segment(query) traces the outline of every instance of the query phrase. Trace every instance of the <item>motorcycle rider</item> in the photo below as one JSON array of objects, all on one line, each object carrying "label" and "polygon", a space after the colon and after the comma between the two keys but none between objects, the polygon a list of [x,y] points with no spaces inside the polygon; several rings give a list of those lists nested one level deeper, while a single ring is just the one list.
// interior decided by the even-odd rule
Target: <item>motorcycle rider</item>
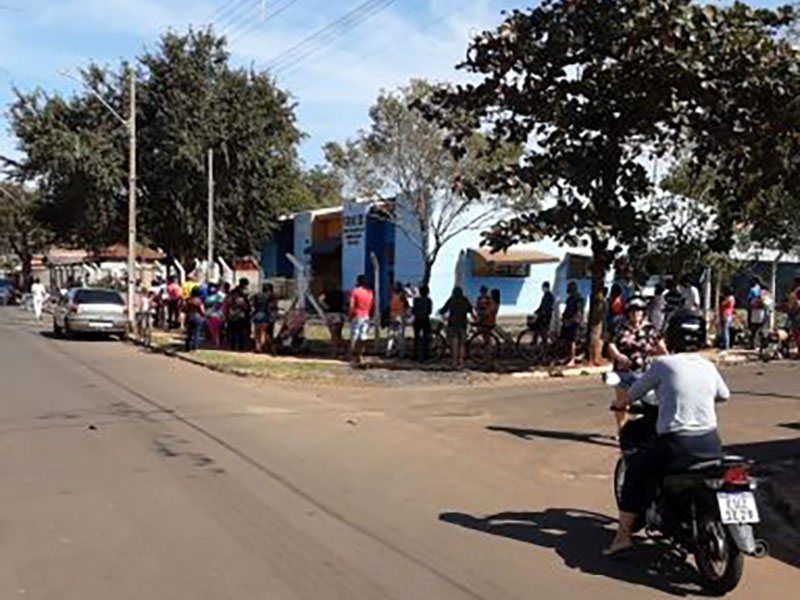
[{"label": "motorcycle rider", "polygon": [[636,516],[644,512],[651,502],[660,478],[668,471],[679,471],[697,462],[718,458],[722,455],[721,443],[717,430],[715,403],[730,399],[730,391],[715,366],[709,361],[698,355],[682,353],[655,358],[646,372],[632,385],[627,394],[616,399],[613,406],[617,410],[626,410],[630,403],[641,399],[652,390],[656,391],[658,403],[657,435],[653,445],[632,457],[628,464],[621,494],[618,531],[611,545],[603,552],[608,557],[623,552],[633,547],[632,531]]},{"label": "motorcycle rider", "polygon": [[[608,354],[614,363],[614,371],[623,376],[627,381],[632,382],[637,374],[640,374],[646,370],[654,356],[667,354],[667,347],[658,330],[646,318],[646,312],[647,304],[641,296],[633,296],[625,307],[626,320],[616,326],[614,336],[608,345]],[[619,431],[625,423],[627,415],[623,410],[615,413]],[[621,402],[625,396],[624,390],[617,390],[617,397]]]}]

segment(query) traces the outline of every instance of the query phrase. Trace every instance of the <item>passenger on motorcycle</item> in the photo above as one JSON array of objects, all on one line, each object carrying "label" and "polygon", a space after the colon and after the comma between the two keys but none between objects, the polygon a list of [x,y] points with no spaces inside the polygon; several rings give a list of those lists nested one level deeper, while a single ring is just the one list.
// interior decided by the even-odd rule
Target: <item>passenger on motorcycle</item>
[{"label": "passenger on motorcycle", "polygon": [[729,400],[729,389],[714,365],[700,356],[689,354],[678,354],[654,359],[647,371],[635,382],[627,393],[620,396],[614,403],[615,410],[626,410],[630,403],[641,399],[649,392],[655,389],[658,403],[657,435],[653,446],[637,454],[628,465],[621,494],[618,531],[610,547],[603,552],[607,556],[617,554],[633,547],[632,532],[636,516],[644,512],[651,502],[659,481],[667,472],[682,470],[697,462],[721,457],[721,443],[717,431],[716,402]]},{"label": "passenger on motorcycle", "polygon": [[[626,320],[618,325],[615,330],[615,335],[608,345],[608,353],[614,364],[614,371],[621,375],[624,379],[633,380],[632,375],[638,375],[646,370],[654,356],[664,355],[668,353],[666,345],[658,330],[646,320],[645,315],[647,304],[639,295],[630,299],[626,307]],[[619,430],[626,422],[626,412],[620,411],[615,413]],[[626,391],[617,388],[617,401],[624,401]]]}]

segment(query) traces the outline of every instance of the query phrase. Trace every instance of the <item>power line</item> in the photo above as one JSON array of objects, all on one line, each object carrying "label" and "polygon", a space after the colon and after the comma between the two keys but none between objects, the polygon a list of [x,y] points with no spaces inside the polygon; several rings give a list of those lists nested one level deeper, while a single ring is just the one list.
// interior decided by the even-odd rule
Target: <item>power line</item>
[{"label": "power line", "polygon": [[[400,43],[404,42],[409,38],[405,35],[401,35],[378,47],[364,54],[356,61],[349,64],[348,66],[352,66],[363,62],[369,58],[377,56]],[[428,30],[445,21],[454,15],[469,9],[471,3],[465,1],[460,7],[436,18],[424,24],[415,31],[415,35]],[[298,71],[301,67],[297,66],[283,72],[284,78]]]},{"label": "power line", "polygon": [[309,51],[320,47],[327,41],[336,37],[351,28],[372,11],[394,0],[367,0],[355,8],[310,35],[273,58],[268,64],[269,68],[280,69],[306,55]]},{"label": "power line", "polygon": [[237,26],[242,20],[246,18],[251,10],[258,4],[259,0],[240,0],[231,6],[229,10],[224,12],[212,21],[219,26],[220,32]]},{"label": "power line", "polygon": [[214,22],[222,18],[225,14],[237,9],[237,7],[251,0],[229,0],[224,2],[213,11],[209,17],[209,22]]},{"label": "power line", "polygon": [[[271,12],[265,13],[261,19],[255,19],[251,22],[245,25],[245,27],[234,36],[231,36],[231,44],[235,43],[256,29],[263,25],[269,20],[275,19],[299,1],[300,0],[285,0],[282,4],[278,3],[272,10]],[[233,33],[233,31],[228,33]]]},{"label": "power line", "polygon": [[286,70],[295,67],[314,54],[323,49],[325,45],[346,34],[394,3],[397,0],[366,0],[366,1],[328,25],[323,27],[291,47],[274,57],[268,64],[268,68],[277,72]]}]

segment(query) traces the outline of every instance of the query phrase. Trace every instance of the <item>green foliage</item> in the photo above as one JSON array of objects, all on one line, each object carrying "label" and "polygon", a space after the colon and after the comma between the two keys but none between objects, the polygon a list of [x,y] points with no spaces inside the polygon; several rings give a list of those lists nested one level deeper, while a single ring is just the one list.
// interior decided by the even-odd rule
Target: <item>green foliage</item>
[{"label": "green foliage", "polygon": [[[499,223],[486,239],[495,248],[548,237],[573,245],[586,244],[593,250],[592,338],[596,349],[601,329],[601,296],[606,270],[624,247],[645,247],[659,221],[644,201],[651,196],[655,184],[644,165],[648,159],[666,156],[673,150],[691,143],[698,168],[726,153],[726,164],[733,168],[745,164],[750,152],[770,143],[752,134],[759,124],[776,114],[759,114],[766,98],[770,109],[789,99],[780,74],[794,64],[783,59],[792,53],[774,34],[793,19],[791,9],[753,10],[739,2],[728,8],[696,5],[688,0],[552,0],[529,11],[513,10],[496,30],[482,33],[472,43],[462,68],[481,77],[482,81],[439,93],[428,108],[428,116],[457,131],[448,142],[456,153],[464,153],[464,139],[475,129],[489,131],[492,144],[513,143],[525,146],[525,156],[511,172],[506,168],[488,172],[479,185],[483,189],[513,188],[520,182],[549,190],[552,200],[536,210]],[[717,213],[720,229],[730,231],[738,204],[730,203]]]},{"label": "green foliage", "polygon": [[39,197],[36,193],[17,185],[2,181],[0,185],[0,254],[13,253],[19,259],[22,269],[23,279],[26,285],[30,283],[32,268],[32,259],[34,254],[43,250],[50,238],[50,233],[41,226],[37,218],[37,213],[41,208]]},{"label": "green foliage", "polygon": [[316,166],[308,170],[304,170],[301,175],[298,187],[296,191],[297,197],[295,203],[298,209],[312,209],[341,206],[343,202],[343,183],[334,172],[321,166]]},{"label": "green foliage", "polygon": [[[140,236],[143,242],[158,246],[182,260],[204,254],[206,246],[207,151],[214,149],[216,243],[218,251],[226,256],[256,253],[270,230],[276,216],[294,208],[301,175],[296,150],[302,135],[296,126],[293,104],[265,73],[230,67],[224,39],[208,31],[190,31],[185,35],[165,33],[155,51],[146,53],[137,60],[137,146]],[[37,92],[26,94],[19,92],[11,111],[11,124],[26,159],[13,166],[16,177],[39,178],[47,210],[42,213],[61,241],[95,248],[124,239],[127,220],[127,136],[125,128],[88,92],[81,92],[70,100]],[[127,64],[114,71],[93,65],[81,74],[86,85],[96,89],[119,114],[127,115]]]},{"label": "green foliage", "polygon": [[326,158],[336,174],[344,183],[345,193],[364,199],[398,196],[409,198],[415,227],[408,226],[396,215],[391,217],[419,247],[425,266],[424,282],[428,281],[431,270],[443,246],[464,230],[487,225],[499,210],[520,202],[535,205],[536,197],[523,186],[512,193],[495,194],[490,191],[479,192],[475,179],[485,170],[516,164],[521,154],[518,144],[499,144],[490,148],[484,136],[474,131],[465,141],[465,150],[457,158],[443,148],[450,130],[425,118],[419,109],[440,88],[424,80],[412,80],[409,85],[394,92],[382,92],[370,110],[371,128],[343,144],[330,143],[325,146]]}]

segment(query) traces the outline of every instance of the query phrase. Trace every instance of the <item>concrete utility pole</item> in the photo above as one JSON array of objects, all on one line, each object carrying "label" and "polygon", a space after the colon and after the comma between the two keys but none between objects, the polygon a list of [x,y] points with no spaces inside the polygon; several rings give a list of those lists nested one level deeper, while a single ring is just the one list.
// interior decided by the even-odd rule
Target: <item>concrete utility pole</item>
[{"label": "concrete utility pole", "polygon": [[134,289],[136,277],[135,267],[136,223],[136,90],[135,70],[131,68],[129,86],[129,117],[128,122],[129,144],[129,188],[128,267],[127,308],[130,331],[133,331],[135,321],[134,302]]},{"label": "concrete utility pole", "polygon": [[213,275],[214,255],[214,185],[213,164],[214,154],[213,149],[209,149],[208,152],[208,258],[206,273],[206,280],[210,282]]},{"label": "concrete utility pole", "polygon": [[132,332],[135,323],[134,300],[135,272],[136,210],[136,77],[135,70],[131,66],[129,74],[129,115],[127,120],[121,116],[103,97],[99,92],[90,86],[83,80],[76,77],[67,71],[59,71],[62,75],[75,81],[81,85],[90,93],[125,127],[129,137],[129,201],[128,254],[127,268],[128,272],[127,299],[127,316],[130,329]]}]

